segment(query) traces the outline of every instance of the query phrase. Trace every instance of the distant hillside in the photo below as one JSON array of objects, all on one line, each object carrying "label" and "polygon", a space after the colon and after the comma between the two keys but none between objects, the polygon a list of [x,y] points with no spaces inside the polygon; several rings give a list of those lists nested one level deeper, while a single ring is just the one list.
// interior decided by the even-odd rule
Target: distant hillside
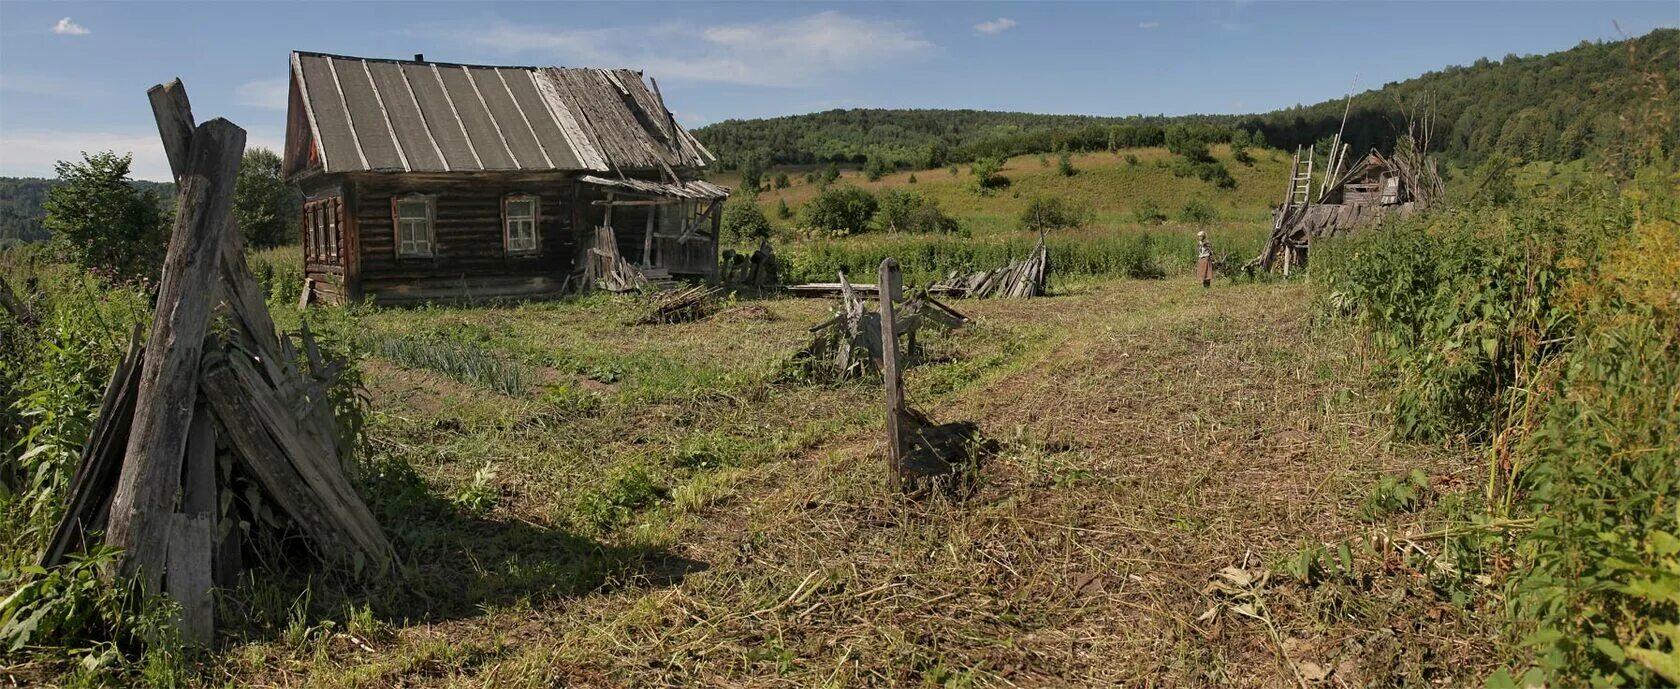
[{"label": "distant hillside", "polygon": [[[1433,147],[1457,162],[1475,162],[1495,152],[1524,160],[1562,161],[1605,154],[1620,143],[1624,130],[1619,119],[1648,94],[1635,86],[1651,69],[1665,75],[1671,87],[1667,107],[1680,110],[1680,30],[1662,29],[1628,41],[1581,44],[1572,49],[1546,55],[1478,61],[1472,65],[1450,67],[1353,96],[1346,138],[1358,150],[1389,147],[1404,125],[1402,110],[1428,103],[1434,113]],[[1263,114],[1166,117],[1094,117],[959,110],[852,109],[759,120],[729,120],[697,129],[695,134],[730,167],[751,156],[762,156],[773,164],[805,164],[830,161],[858,163],[873,155],[914,167],[930,162],[965,162],[977,156],[1039,153],[1066,146],[1075,150],[1157,145],[1160,127],[1181,124],[1239,127],[1262,135],[1269,144],[1288,149],[1330,138],[1341,123],[1345,97],[1327,93],[1325,102]],[[1680,142],[1680,134],[1669,133],[1671,146]]]},{"label": "distant hillside", "polygon": [[[44,241],[50,237],[42,225],[44,214],[42,206],[50,189],[60,182],[55,179],[0,177],[0,246],[16,242]],[[162,199],[174,198],[174,184],[165,182],[132,181],[137,188],[154,190]]]}]

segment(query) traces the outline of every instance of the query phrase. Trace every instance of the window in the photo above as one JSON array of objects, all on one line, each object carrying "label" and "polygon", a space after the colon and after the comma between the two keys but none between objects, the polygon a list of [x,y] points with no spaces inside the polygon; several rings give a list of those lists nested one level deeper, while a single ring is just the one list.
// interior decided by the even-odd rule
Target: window
[{"label": "window", "polygon": [[434,254],[433,198],[425,196],[413,195],[395,200],[397,253],[399,257],[428,257]]},{"label": "window", "polygon": [[306,262],[316,264],[337,265],[341,263],[342,238],[341,231],[342,198],[332,197],[305,202],[303,217]]},{"label": "window", "polygon": [[511,254],[536,252],[538,248],[537,241],[537,218],[539,203],[538,198],[533,196],[510,196],[504,200],[504,240],[507,253]]}]

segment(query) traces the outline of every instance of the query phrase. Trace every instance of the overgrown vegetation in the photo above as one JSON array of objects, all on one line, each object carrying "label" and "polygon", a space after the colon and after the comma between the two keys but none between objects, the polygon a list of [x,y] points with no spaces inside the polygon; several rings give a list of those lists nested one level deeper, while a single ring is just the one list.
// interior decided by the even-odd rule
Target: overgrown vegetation
[{"label": "overgrown vegetation", "polygon": [[[1680,681],[1672,660],[1680,650],[1680,538],[1680,301],[1680,174],[1654,166],[1620,190],[1608,183],[1537,188],[1531,197],[1502,206],[1489,203],[1402,222],[1315,249],[1313,271],[1329,310],[1357,318],[1386,357],[1396,390],[1394,420],[1404,434],[1421,439],[1461,438],[1486,451],[1485,502],[1496,517],[1533,514],[1534,524],[1510,553],[1521,561],[1508,573],[1514,612],[1538,674],[1556,685],[1643,686]],[[1396,486],[1392,500],[1404,501],[1404,486]]]}]

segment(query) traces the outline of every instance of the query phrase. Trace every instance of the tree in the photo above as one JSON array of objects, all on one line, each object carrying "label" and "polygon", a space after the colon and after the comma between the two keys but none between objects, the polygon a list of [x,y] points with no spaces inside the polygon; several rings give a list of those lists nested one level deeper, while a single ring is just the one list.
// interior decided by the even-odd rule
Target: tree
[{"label": "tree", "polygon": [[116,280],[157,279],[167,242],[165,215],[155,192],[137,190],[129,178],[131,156],[107,152],[84,154],[81,162],[60,161],[54,166],[61,183],[51,189],[43,206],[46,214],[42,225],[52,234],[51,244],[60,258]]},{"label": "tree", "polygon": [[848,185],[840,187],[826,189],[805,207],[806,221],[809,226],[833,236],[841,237],[865,232],[878,208],[878,202],[872,194],[858,187]]},{"label": "tree", "polygon": [[839,180],[840,176],[840,170],[837,163],[832,162],[824,170],[820,179],[820,183],[824,188]]},{"label": "tree", "polygon": [[774,188],[778,190],[787,188],[791,185],[791,181],[788,175],[784,172],[777,174],[774,180]]},{"label": "tree", "polygon": [[866,179],[871,182],[880,180],[885,175],[893,171],[894,166],[886,162],[885,158],[878,156],[871,156],[866,162],[864,170]]},{"label": "tree", "polygon": [[764,239],[771,236],[773,229],[769,221],[755,202],[749,198],[733,198],[725,204],[721,221],[721,230],[725,237],[731,241],[738,243],[750,240]]},{"label": "tree", "polygon": [[1091,214],[1089,210],[1068,199],[1057,197],[1041,197],[1031,199],[1018,218],[1018,224],[1021,229],[1029,231],[1042,232],[1073,228],[1084,225],[1089,221]]},{"label": "tree", "polygon": [[301,206],[297,192],[283,181],[281,173],[281,158],[271,150],[255,146],[244,153],[234,191],[232,212],[247,247],[263,248],[281,245],[292,241]]},{"label": "tree", "polygon": [[1078,173],[1071,161],[1071,154],[1065,147],[1058,155],[1057,171],[1059,175],[1066,177],[1070,177]]},{"label": "tree", "polygon": [[740,185],[742,191],[750,197],[758,194],[762,187],[765,161],[761,155],[750,155],[743,160],[740,167],[741,180]]},{"label": "tree", "polygon": [[777,200],[776,214],[779,219],[789,219],[793,217],[793,213],[785,199],[779,198]]},{"label": "tree", "polygon": [[975,160],[970,169],[972,180],[973,190],[980,194],[985,195],[989,194],[992,190],[1009,185],[1009,179],[1000,174],[1003,164],[1003,160],[999,158],[988,157]]}]

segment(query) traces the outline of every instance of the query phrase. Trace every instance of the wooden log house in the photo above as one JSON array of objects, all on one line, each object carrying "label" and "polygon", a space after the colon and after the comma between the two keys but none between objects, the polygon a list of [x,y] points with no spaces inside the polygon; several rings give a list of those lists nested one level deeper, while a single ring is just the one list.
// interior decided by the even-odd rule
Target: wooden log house
[{"label": "wooden log house", "polygon": [[697,178],[715,157],[677,122],[664,103],[656,81],[628,69],[479,66],[412,60],[371,59],[295,51],[292,55],[283,173],[305,196],[302,221],[305,301],[398,303],[434,300],[551,297],[579,287],[583,252],[598,227],[615,228],[619,253],[652,279],[716,277],[721,203],[730,190]]}]

